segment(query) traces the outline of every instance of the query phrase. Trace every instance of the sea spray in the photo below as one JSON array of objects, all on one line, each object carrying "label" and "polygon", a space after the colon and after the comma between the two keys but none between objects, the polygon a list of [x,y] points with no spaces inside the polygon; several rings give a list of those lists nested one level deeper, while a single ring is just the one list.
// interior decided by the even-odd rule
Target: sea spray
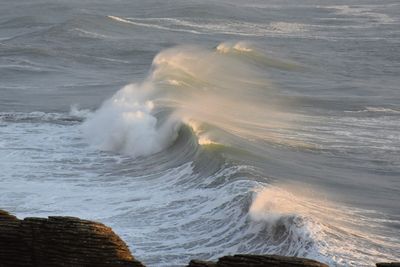
[{"label": "sea spray", "polygon": [[103,103],[102,107],[95,112],[82,126],[87,139],[101,150],[116,151],[135,157],[149,155],[161,151],[176,138],[179,123],[171,117],[159,124],[158,118],[153,114],[154,106],[152,101],[147,99],[149,91],[144,83],[141,88],[136,85],[128,85],[115,94],[112,98]]},{"label": "sea spray", "polygon": [[[259,59],[266,58],[262,51],[243,42],[235,44],[222,43],[214,49],[209,49],[193,46],[180,46],[162,51],[154,58],[151,71],[142,83],[131,84],[124,87],[102,105],[83,125],[83,131],[88,141],[102,150],[115,151],[135,157],[149,155],[163,150],[175,140],[181,123],[190,122],[199,126],[206,123],[229,133],[252,140],[259,139],[275,142],[293,142],[293,140],[285,140],[273,129],[284,129],[290,126],[288,117],[284,112],[282,100],[277,97],[278,91],[266,77],[267,69],[265,64],[259,65]],[[220,46],[229,47],[244,54],[253,53],[252,57],[238,55],[227,51],[221,52]],[[199,138],[199,143],[212,143],[211,134],[202,133],[203,138]],[[274,67],[273,63],[267,67]]]}]

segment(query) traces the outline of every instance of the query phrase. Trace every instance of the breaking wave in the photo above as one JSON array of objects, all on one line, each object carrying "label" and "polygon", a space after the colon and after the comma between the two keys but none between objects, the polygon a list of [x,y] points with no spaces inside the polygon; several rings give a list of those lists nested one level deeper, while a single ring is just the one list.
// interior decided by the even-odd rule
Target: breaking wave
[{"label": "breaking wave", "polygon": [[145,156],[159,152],[168,147],[176,139],[180,126],[184,123],[195,128],[204,128],[205,123],[209,130],[200,137],[200,142],[213,143],[229,142],[223,139],[219,133],[224,132],[243,139],[259,139],[284,143],[288,141],[274,133],[274,129],[282,129],[290,127],[289,118],[283,109],[275,87],[265,76],[269,68],[288,68],[296,65],[269,57],[259,49],[243,42],[236,43],[222,43],[214,49],[208,49],[192,46],[183,46],[169,49],[160,53],[154,58],[152,68],[147,78],[142,82],[125,86],[99,108],[83,125],[83,130],[89,142],[102,150],[115,151],[134,156]]}]

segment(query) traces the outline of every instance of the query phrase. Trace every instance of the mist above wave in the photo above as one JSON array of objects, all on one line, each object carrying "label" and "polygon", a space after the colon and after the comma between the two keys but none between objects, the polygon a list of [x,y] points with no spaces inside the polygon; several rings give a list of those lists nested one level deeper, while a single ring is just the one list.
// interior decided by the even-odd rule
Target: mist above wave
[{"label": "mist above wave", "polygon": [[[205,123],[215,126],[225,131],[247,139],[258,138],[277,139],[268,129],[288,126],[276,95],[276,89],[266,77],[268,69],[290,65],[290,63],[278,64],[276,60],[270,60],[264,52],[244,42],[238,43],[222,43],[214,49],[209,49],[193,46],[180,46],[162,51],[154,58],[151,71],[143,82],[128,85],[120,90],[110,99],[104,102],[101,107],[85,121],[82,127],[84,134],[89,142],[102,150],[115,151],[133,156],[145,156],[162,151],[175,140],[181,123],[194,122],[198,124]],[[218,139],[219,137],[208,133],[210,139]]]}]

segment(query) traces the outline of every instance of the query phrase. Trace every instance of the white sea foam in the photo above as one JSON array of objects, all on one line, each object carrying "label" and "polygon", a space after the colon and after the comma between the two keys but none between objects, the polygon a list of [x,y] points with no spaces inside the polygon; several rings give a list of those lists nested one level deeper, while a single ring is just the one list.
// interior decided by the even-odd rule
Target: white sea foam
[{"label": "white sea foam", "polygon": [[370,112],[385,113],[400,114],[400,110],[390,109],[392,108],[376,107],[366,107],[365,111]]},{"label": "white sea foam", "polygon": [[104,103],[101,108],[94,113],[82,126],[85,135],[88,141],[102,150],[107,150],[116,151],[136,157],[149,155],[161,151],[167,146],[176,138],[179,125],[172,117],[160,124],[152,112],[154,108],[154,104],[148,96],[151,89],[149,84],[140,85],[128,85],[122,89],[109,100]]},{"label": "white sea foam", "polygon": [[353,18],[357,18],[362,21],[375,23],[373,22],[384,24],[393,23],[394,19],[392,18],[387,14],[382,13],[375,10],[374,11],[374,6],[363,5],[363,6],[336,5],[335,5],[333,6],[325,6],[322,8],[332,9],[336,10],[335,14],[348,16]]},{"label": "white sea foam", "polygon": [[189,19],[163,18],[123,18],[115,16],[109,16],[107,17],[119,22],[145,27],[149,27],[162,30],[193,33],[196,34],[225,34],[243,36],[266,36],[276,34],[293,34],[307,31],[307,25],[293,22],[272,22],[268,24],[233,21],[220,19],[206,20],[199,20],[193,21]]},{"label": "white sea foam", "polygon": [[249,53],[253,51],[254,50],[249,43],[247,43],[242,41],[240,42],[234,42],[230,43],[228,42],[224,42],[219,44],[216,49],[220,52],[223,53],[228,53],[233,51],[238,52],[245,53]]},{"label": "white sea foam", "polygon": [[76,117],[82,118],[86,118],[90,116],[92,113],[93,112],[88,109],[79,109],[79,106],[77,105],[72,105],[70,109],[69,115]]},{"label": "white sea foam", "polygon": [[[73,113],[79,113],[77,112],[71,111],[71,114],[59,113],[52,113],[37,111],[27,113],[21,112],[0,112],[0,121],[9,122],[25,122],[27,123],[32,122],[32,123],[36,122],[65,123],[69,122],[72,123],[76,123],[78,118],[79,120],[81,116]],[[85,110],[83,110],[82,113],[85,113]],[[72,108],[72,110],[74,109],[76,108]]]}]

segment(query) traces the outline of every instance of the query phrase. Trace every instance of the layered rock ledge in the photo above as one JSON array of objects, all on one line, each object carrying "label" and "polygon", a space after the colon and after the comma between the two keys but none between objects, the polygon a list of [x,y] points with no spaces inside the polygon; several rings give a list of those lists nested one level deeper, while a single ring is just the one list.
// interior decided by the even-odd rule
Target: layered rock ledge
[{"label": "layered rock ledge", "polygon": [[[120,267],[145,267],[142,263],[134,258],[125,243],[108,227],[100,223],[72,217],[53,216],[46,218],[26,218],[22,220],[0,209],[0,267],[47,267],[54,266],[101,267],[105,266]],[[271,255],[236,255],[220,257],[216,262],[193,260],[186,267],[314,267],[327,267],[327,265],[314,260],[302,258]],[[400,263],[378,263],[376,267],[400,267]]]},{"label": "layered rock ledge", "polygon": [[54,266],[116,266],[143,267],[144,265],[134,259],[125,243],[108,227],[100,223],[80,219],[72,217],[50,217],[46,219],[42,218],[27,218],[20,220],[4,211],[0,210],[0,267],[17,266],[41,267]]}]

